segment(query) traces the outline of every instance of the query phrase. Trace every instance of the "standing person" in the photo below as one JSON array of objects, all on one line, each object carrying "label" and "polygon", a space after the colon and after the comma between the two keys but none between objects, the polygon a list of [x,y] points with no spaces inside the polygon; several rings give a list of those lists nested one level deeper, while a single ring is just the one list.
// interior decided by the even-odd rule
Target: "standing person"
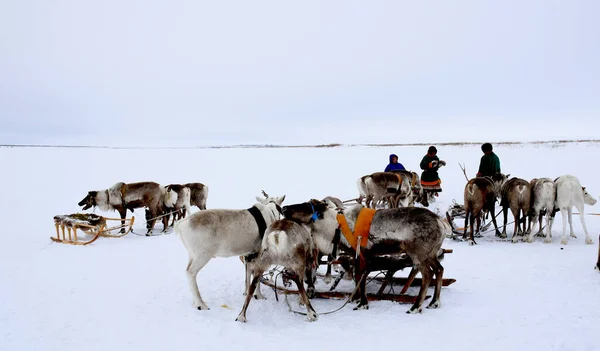
[{"label": "standing person", "polygon": [[424,190],[431,192],[437,193],[442,191],[441,186],[441,181],[439,177],[438,172],[439,167],[447,165],[445,161],[439,159],[437,155],[437,150],[435,146],[429,146],[427,153],[423,158],[420,163],[420,167],[423,171],[421,175],[421,184]]},{"label": "standing person", "polygon": [[401,171],[405,170],[404,166],[400,163],[398,161],[398,156],[392,153],[389,157],[389,163],[385,169],[384,172],[388,172]]},{"label": "standing person", "polygon": [[493,147],[491,143],[485,143],[481,145],[481,149],[484,154],[481,158],[480,162],[479,169],[476,175],[478,177],[492,176],[498,173],[501,173],[500,161],[497,155],[493,151]]}]

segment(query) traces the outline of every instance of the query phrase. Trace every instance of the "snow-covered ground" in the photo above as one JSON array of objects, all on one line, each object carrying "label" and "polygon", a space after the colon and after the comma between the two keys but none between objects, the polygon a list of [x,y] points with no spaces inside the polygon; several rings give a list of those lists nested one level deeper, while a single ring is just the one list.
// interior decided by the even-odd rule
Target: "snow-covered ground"
[{"label": "snow-covered ground", "polygon": [[[52,243],[48,237],[54,234],[53,215],[78,212],[77,202],[90,190],[106,188],[118,181],[129,182],[151,180],[164,184],[199,181],[210,186],[208,208],[248,208],[263,189],[272,195],[287,195],[285,205],[330,195],[349,200],[357,195],[356,178],[384,168],[390,153],[397,153],[405,167],[415,170],[427,147],[344,147],[330,148],[134,150],[48,148],[0,148],[2,192],[1,210],[3,233],[0,248],[0,350],[197,350],[344,349],[426,349],[499,350],[600,350],[597,324],[600,319],[600,274],[593,270],[597,252],[600,216],[585,216],[594,245],[585,245],[579,218],[574,216],[577,239],[570,239],[567,246],[560,245],[561,218],[556,219],[553,244],[496,242],[491,233],[474,247],[447,239],[443,246],[455,250],[443,262],[446,277],[456,278],[458,282],[442,290],[442,308],[417,315],[404,314],[409,306],[385,302],[371,302],[369,310],[353,311],[351,304],[335,314],[321,316],[314,324],[305,321],[303,316],[291,314],[283,301],[276,302],[272,292],[263,287],[267,300],[251,302],[247,324],[234,322],[243,302],[243,270],[238,258],[214,259],[199,274],[199,287],[211,310],[201,312],[194,308],[184,272],[188,255],[176,234],[147,237],[131,234],[119,239],[100,239],[89,246],[79,247]],[[596,157],[600,144],[585,144],[496,146],[504,172],[527,179],[575,174],[594,196],[600,195]],[[465,180],[457,162],[465,163],[469,177],[474,175],[481,153],[478,146],[438,146],[439,156],[449,164],[440,170],[444,191],[431,209],[444,212],[454,199],[461,204]],[[313,303],[318,312],[336,309],[343,301],[317,300]],[[143,211],[138,209],[136,229],[143,231]],[[587,212],[600,212],[593,207],[586,207]],[[342,288],[350,289],[350,282],[343,282]]]}]

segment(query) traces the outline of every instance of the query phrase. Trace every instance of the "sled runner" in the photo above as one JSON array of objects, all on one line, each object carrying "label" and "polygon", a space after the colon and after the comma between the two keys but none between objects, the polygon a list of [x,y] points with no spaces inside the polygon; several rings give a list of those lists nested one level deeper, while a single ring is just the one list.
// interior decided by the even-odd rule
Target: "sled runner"
[{"label": "sled runner", "polygon": [[[54,217],[54,221],[56,230],[56,237],[49,237],[55,242],[76,245],[87,245],[97,240],[100,236],[107,237],[121,237],[127,234],[131,231],[134,221],[134,217],[125,220],[125,224],[121,224],[108,227],[108,223],[116,221],[121,222],[121,218],[106,218],[95,214],[81,213],[67,215],[58,215]],[[78,228],[85,235],[84,238],[78,235]]]}]

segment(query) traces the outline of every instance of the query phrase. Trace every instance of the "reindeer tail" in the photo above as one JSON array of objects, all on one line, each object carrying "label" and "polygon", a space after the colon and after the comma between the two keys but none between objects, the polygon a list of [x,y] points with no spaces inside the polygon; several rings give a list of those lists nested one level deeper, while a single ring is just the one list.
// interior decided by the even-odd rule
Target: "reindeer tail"
[{"label": "reindeer tail", "polygon": [[285,231],[281,230],[274,230],[267,234],[267,238],[266,245],[266,249],[270,251],[279,253],[280,252],[284,252],[288,244],[288,235]]},{"label": "reindeer tail", "polygon": [[440,218],[442,217],[438,218],[438,225],[440,229],[444,235],[444,237],[453,233],[451,224],[449,222],[447,218]]},{"label": "reindeer tail", "polygon": [[467,190],[470,196],[473,196],[475,192],[474,188],[475,188],[476,185],[473,182],[472,184],[468,184],[467,186]]}]

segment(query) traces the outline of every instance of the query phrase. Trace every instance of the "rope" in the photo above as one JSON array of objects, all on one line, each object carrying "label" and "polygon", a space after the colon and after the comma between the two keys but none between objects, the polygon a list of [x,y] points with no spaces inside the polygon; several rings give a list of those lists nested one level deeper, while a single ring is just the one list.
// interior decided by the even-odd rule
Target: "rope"
[{"label": "rope", "polygon": [[[364,273],[355,288],[346,300],[340,307],[330,311],[319,313],[316,314],[319,315],[325,315],[332,314],[339,311],[345,307],[348,303],[350,303],[354,295],[359,288],[362,281],[365,277],[368,274]],[[290,295],[286,293],[284,294],[285,298],[285,301],[288,307],[290,313],[291,312],[296,314],[305,315],[306,317],[307,313],[305,312],[297,311],[292,309],[290,302],[289,304],[288,295]]]},{"label": "rope", "polygon": [[[169,216],[174,213],[179,212],[175,210],[168,213],[163,214],[155,217],[154,218],[146,219],[146,223],[147,222],[161,218],[167,216]],[[131,232],[132,233],[137,235],[141,235],[146,236],[146,234],[138,233],[135,232],[132,227]],[[133,212],[137,214],[134,210]]]},{"label": "rope", "polygon": [[[272,277],[274,275],[274,271],[278,270],[279,271],[277,275],[275,275],[275,281],[273,289],[275,293],[276,299],[278,301],[277,291],[281,291],[285,297],[284,299],[287,305],[290,313],[291,312],[296,314],[305,315],[306,317],[307,313],[305,312],[297,311],[292,308],[288,298],[289,293],[285,291],[282,291],[277,288],[277,277],[284,273],[276,267],[269,271],[268,275]],[[367,274],[365,272],[362,276],[355,288],[346,300],[340,307],[330,311],[319,313],[316,315],[325,315],[332,314],[339,311],[345,307],[352,299],[358,289],[359,289],[360,285]],[[372,281],[377,275],[370,280]]]}]

